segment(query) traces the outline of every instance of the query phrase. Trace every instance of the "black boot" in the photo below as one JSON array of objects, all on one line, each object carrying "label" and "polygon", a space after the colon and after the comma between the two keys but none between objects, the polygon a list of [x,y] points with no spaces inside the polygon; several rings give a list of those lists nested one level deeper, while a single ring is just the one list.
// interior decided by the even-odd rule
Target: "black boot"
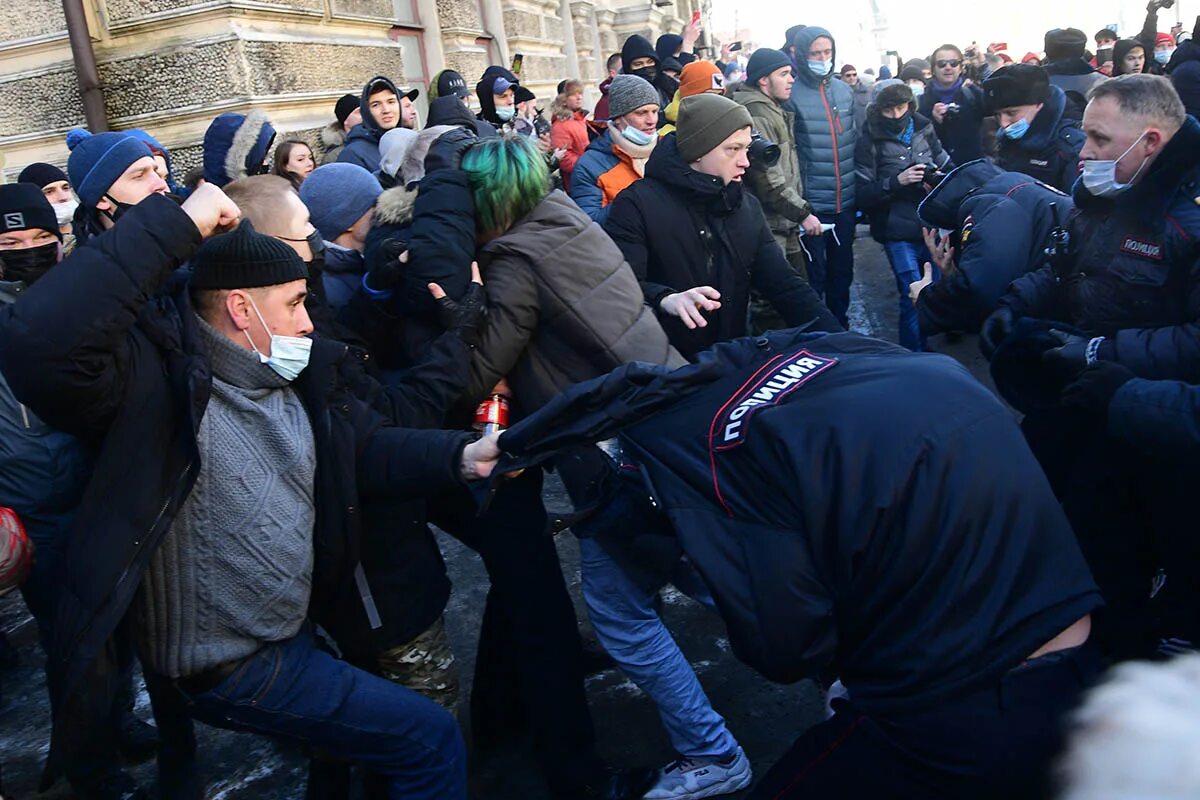
[{"label": "black boot", "polygon": [[74,781],[72,787],[77,797],[81,800],[149,800],[149,796],[128,774],[121,770],[114,768],[83,784]]},{"label": "black boot", "polygon": [[142,720],[130,711],[120,714],[117,723],[117,747],[122,758],[129,763],[140,763],[148,760],[155,755],[159,744],[158,731],[156,727]]}]

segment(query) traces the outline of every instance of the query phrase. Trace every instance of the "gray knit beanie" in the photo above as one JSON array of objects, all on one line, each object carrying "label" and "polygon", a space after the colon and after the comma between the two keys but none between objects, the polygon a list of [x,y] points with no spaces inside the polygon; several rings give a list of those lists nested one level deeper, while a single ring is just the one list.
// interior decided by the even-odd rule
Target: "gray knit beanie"
[{"label": "gray knit beanie", "polygon": [[615,77],[610,86],[608,94],[610,119],[616,119],[644,106],[649,105],[660,106],[660,98],[658,92],[649,82],[638,76],[622,74]]},{"label": "gray knit beanie", "polygon": [[714,94],[703,94],[684,99],[680,104],[677,122],[676,140],[678,150],[685,162],[690,163],[699,159],[717,147],[738,130],[752,127],[752,119],[747,109],[733,100]]}]

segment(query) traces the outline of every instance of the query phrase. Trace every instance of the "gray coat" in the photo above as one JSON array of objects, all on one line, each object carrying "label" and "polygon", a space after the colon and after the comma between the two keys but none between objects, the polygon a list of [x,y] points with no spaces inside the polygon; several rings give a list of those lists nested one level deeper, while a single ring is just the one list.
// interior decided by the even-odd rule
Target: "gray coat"
[{"label": "gray coat", "polygon": [[854,209],[856,205],[855,170],[855,147],[858,133],[854,117],[855,100],[851,87],[832,76],[836,55],[836,47],[828,76],[820,78],[807,69],[804,58],[814,40],[820,37],[834,38],[826,29],[810,26],[801,30],[794,42],[801,64],[792,92],[791,104],[796,115],[796,140],[807,198],[819,218]]},{"label": "gray coat", "polygon": [[508,377],[517,418],[536,410],[569,385],[600,376],[632,360],[680,367],[687,362],[669,345],[666,333],[645,301],[636,276],[613,241],[562,191],[553,191],[526,217],[482,248],[479,259],[484,278],[489,314],[473,359],[468,397],[474,401],[486,395],[501,377]]}]

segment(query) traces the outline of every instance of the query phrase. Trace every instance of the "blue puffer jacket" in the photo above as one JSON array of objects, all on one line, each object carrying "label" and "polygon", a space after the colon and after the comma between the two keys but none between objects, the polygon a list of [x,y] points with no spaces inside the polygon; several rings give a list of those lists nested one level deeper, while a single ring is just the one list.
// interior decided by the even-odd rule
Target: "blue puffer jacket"
[{"label": "blue puffer jacket", "polygon": [[854,120],[854,97],[852,89],[840,80],[832,80],[833,65],[836,61],[836,44],[834,48],[834,62],[830,62],[830,73],[823,78],[819,78],[807,68],[804,55],[808,53],[813,41],[822,36],[834,40],[826,29],[810,26],[800,30],[793,41],[800,63],[797,78],[792,89],[791,104],[796,116],[796,139],[806,196],[818,217],[855,209],[855,150],[858,132]]},{"label": "blue puffer jacket", "polygon": [[918,213],[928,227],[953,230],[956,269],[922,291],[916,305],[922,332],[927,335],[954,330],[975,333],[997,305],[1012,282],[1045,264],[1045,250],[1055,219],[1054,204],[1060,221],[1067,222],[1074,207],[1071,197],[1022,173],[1006,172],[982,158],[962,166],[950,173],[919,206]]},{"label": "blue puffer jacket", "polygon": [[1047,266],[1016,281],[1002,301],[1017,315],[1066,322],[1093,335],[1107,337],[1099,351],[1100,358],[1120,362],[1140,377],[1200,382],[1200,127],[1190,116],[1136,185],[1114,198],[1096,198],[1079,183],[1074,190],[1076,213],[1070,224],[1071,254],[1061,277]]},{"label": "blue puffer jacket", "polygon": [[[15,509],[36,547],[51,542],[64,542],[91,472],[85,449],[75,437],[50,427],[16,399],[4,377],[0,374],[0,505]],[[23,284],[0,281],[0,306],[14,302],[24,288]]]}]

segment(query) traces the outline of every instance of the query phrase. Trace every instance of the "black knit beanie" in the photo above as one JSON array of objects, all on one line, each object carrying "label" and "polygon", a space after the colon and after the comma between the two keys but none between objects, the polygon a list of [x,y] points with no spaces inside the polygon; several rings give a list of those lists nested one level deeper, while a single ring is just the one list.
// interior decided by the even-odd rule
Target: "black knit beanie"
[{"label": "black knit beanie", "polygon": [[17,181],[21,183],[32,183],[43,189],[48,185],[58,182],[69,182],[69,178],[63,170],[53,165],[47,163],[37,162],[29,165],[22,170],[18,177]]},{"label": "black knit beanie", "polygon": [[279,285],[297,280],[307,280],[309,276],[306,265],[291,247],[275,238],[257,233],[249,220],[243,220],[235,231],[213,237],[203,244],[191,261],[193,272],[190,285],[198,289],[244,289]]}]

